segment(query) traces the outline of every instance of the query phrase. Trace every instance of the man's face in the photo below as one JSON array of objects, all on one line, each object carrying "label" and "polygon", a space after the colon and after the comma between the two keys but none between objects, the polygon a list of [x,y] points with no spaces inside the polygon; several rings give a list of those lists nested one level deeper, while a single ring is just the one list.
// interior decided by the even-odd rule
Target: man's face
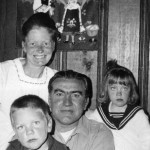
[{"label": "man's face", "polygon": [[37,149],[39,150],[43,148],[48,148],[48,145],[46,141],[48,132],[52,131],[51,130],[51,120],[48,121],[48,120],[42,111],[43,110],[32,108],[26,108],[22,109],[19,109],[15,111],[12,115],[12,119],[13,127],[18,139],[21,143],[21,144],[27,148],[32,149]]},{"label": "man's face", "polygon": [[52,113],[53,116],[56,122],[56,125],[65,126],[72,126],[72,127],[77,125],[78,121],[82,115],[84,110],[86,109],[87,101],[85,97],[85,87],[82,81],[75,79],[71,79],[59,78],[55,80],[52,85],[53,88],[50,94],[50,105]]}]

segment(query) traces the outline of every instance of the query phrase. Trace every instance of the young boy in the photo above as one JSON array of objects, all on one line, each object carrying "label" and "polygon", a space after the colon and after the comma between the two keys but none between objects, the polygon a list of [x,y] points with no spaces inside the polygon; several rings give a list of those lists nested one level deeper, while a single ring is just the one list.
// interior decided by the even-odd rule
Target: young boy
[{"label": "young boy", "polygon": [[10,144],[7,149],[8,150],[67,150],[66,146],[60,143],[51,137],[50,133],[52,128],[52,120],[50,116],[48,104],[43,101],[40,97],[33,95],[25,95],[15,100],[12,104],[10,110],[10,115],[12,126],[15,132],[17,139],[10,142]]}]

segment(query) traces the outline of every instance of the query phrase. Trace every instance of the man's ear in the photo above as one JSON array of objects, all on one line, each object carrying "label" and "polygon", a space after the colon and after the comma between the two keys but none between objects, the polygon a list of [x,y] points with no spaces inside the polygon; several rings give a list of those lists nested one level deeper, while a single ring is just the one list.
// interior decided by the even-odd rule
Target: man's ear
[{"label": "man's ear", "polygon": [[22,48],[23,52],[27,53],[26,52],[25,43],[26,42],[22,41]]},{"label": "man's ear", "polygon": [[86,110],[89,103],[89,98],[86,98],[85,101],[84,110]]}]

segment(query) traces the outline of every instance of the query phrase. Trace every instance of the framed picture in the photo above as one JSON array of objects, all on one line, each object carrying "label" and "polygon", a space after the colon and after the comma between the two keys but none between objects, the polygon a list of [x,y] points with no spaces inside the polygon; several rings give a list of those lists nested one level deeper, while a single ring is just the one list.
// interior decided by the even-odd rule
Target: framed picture
[{"label": "framed picture", "polygon": [[55,3],[55,7],[53,16],[52,16],[56,23],[59,32],[58,41],[58,45],[57,50],[63,51],[82,50],[94,50],[98,49],[98,44],[99,24],[100,0],[56,0]]}]

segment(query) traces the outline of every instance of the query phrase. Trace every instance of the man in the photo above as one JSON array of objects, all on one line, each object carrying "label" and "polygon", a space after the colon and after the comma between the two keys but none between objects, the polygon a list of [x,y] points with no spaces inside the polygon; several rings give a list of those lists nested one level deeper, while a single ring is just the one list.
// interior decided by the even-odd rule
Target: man
[{"label": "man", "polygon": [[89,120],[84,116],[84,113],[89,103],[89,97],[90,95],[88,83],[88,77],[84,75],[71,70],[67,70],[69,71],[61,71],[56,73],[50,80],[48,88],[50,94],[49,103],[53,118],[55,122],[55,127],[54,138],[60,142],[66,144],[70,149],[71,150],[114,150],[114,146],[113,137],[111,132],[104,124]]}]

